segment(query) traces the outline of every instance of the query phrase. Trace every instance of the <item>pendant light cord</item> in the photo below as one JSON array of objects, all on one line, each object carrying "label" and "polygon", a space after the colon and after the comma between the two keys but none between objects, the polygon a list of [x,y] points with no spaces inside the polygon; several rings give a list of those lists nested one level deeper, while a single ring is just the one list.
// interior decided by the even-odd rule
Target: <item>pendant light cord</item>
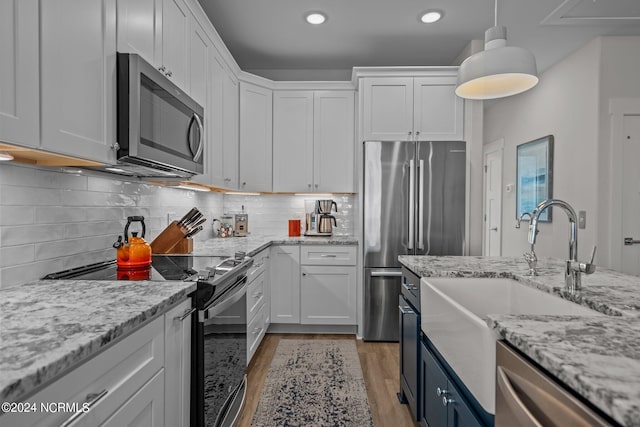
[{"label": "pendant light cord", "polygon": [[494,22],[494,26],[497,27],[498,19],[498,0],[495,0],[495,13]]}]

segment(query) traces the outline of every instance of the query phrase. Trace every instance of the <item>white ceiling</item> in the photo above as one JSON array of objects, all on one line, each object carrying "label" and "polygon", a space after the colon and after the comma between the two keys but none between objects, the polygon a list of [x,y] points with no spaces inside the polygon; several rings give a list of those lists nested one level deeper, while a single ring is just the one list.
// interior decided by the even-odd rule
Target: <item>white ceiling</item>
[{"label": "white ceiling", "polygon": [[[353,66],[398,66],[453,65],[456,58],[472,39],[483,39],[485,30],[494,25],[494,0],[198,0],[242,69],[277,80],[349,80]],[[501,0],[498,4],[498,24],[507,26],[507,44],[529,48],[534,54],[541,72],[598,35],[640,35],[640,0]],[[418,19],[421,12],[432,8],[442,10],[445,16],[440,22],[430,25],[421,24]],[[303,21],[308,11],[321,11],[329,17],[324,25],[312,26]]]}]

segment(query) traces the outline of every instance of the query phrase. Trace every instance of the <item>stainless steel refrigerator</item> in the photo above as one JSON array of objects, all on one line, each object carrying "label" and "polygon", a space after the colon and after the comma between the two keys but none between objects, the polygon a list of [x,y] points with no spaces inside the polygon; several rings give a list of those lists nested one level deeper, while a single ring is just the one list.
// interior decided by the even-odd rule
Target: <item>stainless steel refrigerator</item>
[{"label": "stainless steel refrigerator", "polygon": [[373,341],[398,341],[399,333],[398,299],[400,294],[401,272],[398,255],[463,255],[465,250],[465,191],[466,145],[464,141],[366,141],[364,145],[364,276],[365,280],[364,297],[364,324],[363,339]]}]

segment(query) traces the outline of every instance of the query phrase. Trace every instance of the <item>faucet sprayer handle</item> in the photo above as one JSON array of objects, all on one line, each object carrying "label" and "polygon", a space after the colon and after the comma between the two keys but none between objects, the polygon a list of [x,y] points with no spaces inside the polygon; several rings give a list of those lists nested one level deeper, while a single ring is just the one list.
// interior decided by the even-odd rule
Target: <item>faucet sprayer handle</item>
[{"label": "faucet sprayer handle", "polygon": [[597,248],[597,245],[594,245],[592,251],[591,258],[589,262],[589,264],[593,264],[594,261]]}]

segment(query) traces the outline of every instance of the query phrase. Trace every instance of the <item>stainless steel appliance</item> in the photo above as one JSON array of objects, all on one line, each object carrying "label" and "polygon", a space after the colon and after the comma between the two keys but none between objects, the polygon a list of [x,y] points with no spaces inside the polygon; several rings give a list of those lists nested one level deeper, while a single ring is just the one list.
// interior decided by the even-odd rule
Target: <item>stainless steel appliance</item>
[{"label": "stainless steel appliance", "polygon": [[461,141],[416,142],[410,141],[369,141],[364,143],[364,272],[365,282],[363,339],[374,341],[399,341],[398,303],[401,285],[399,255],[463,255],[465,243],[465,191],[466,143]]},{"label": "stainless steel appliance", "polygon": [[497,342],[496,349],[496,373],[497,377],[495,427],[510,427],[539,426],[560,427],[564,426],[597,427],[611,426],[615,424],[606,420],[604,415],[600,416],[596,411],[565,389],[518,353],[501,342]]},{"label": "stainless steel appliance", "polygon": [[192,377],[194,404],[193,425],[201,427],[228,427],[234,424],[241,411],[245,401],[247,385],[246,371],[247,365],[247,322],[246,305],[247,271],[253,263],[252,259],[240,253],[218,265],[212,272],[200,272],[198,276],[198,288],[195,300],[197,311],[193,348],[195,355],[195,363],[192,370]]},{"label": "stainless steel appliance", "polygon": [[118,53],[117,60],[117,151],[118,165],[107,166],[99,169],[120,175],[161,178],[189,178],[194,175],[203,173],[204,145],[203,108],[174,84],[163,74],[136,54]]},{"label": "stainless steel appliance", "polygon": [[333,215],[321,214],[318,218],[318,233],[323,234],[331,235],[333,231],[333,227],[337,226],[336,219]]},{"label": "stainless steel appliance", "polygon": [[191,425],[201,427],[220,427],[233,425],[243,406],[246,389],[247,343],[246,291],[247,285],[247,271],[254,261],[242,253],[237,253],[234,258],[227,257],[160,255],[153,255],[151,266],[147,269],[118,269],[116,260],[98,263],[46,275],[43,279],[88,280],[150,280],[149,287],[167,280],[197,281],[197,290],[194,296],[193,311],[198,313],[192,317],[192,357],[191,372],[192,398]]}]

